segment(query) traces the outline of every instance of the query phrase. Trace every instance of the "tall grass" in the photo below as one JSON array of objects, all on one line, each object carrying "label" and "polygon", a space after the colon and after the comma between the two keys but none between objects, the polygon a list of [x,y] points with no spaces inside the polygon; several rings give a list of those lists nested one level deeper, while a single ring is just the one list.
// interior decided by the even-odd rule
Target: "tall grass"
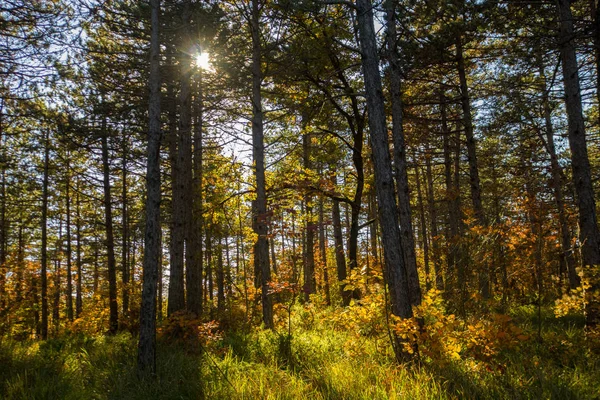
[{"label": "tall grass", "polygon": [[[600,399],[600,360],[584,334],[579,319],[557,319],[548,314],[543,321],[541,341],[532,339],[517,349],[508,349],[482,364],[465,353],[459,361],[424,359],[421,364],[402,368],[395,364],[384,334],[363,336],[339,327],[335,328],[319,317],[310,326],[302,325],[300,310],[293,321],[292,336],[258,329],[250,332],[231,332],[204,349],[189,343],[159,341],[158,372],[154,380],[140,381],[136,374],[136,339],[127,334],[108,337],[72,336],[40,342],[19,342],[7,340],[0,343],[0,399],[144,399],[466,399]],[[523,329],[536,332],[538,320],[530,309],[515,310],[515,318]]]}]

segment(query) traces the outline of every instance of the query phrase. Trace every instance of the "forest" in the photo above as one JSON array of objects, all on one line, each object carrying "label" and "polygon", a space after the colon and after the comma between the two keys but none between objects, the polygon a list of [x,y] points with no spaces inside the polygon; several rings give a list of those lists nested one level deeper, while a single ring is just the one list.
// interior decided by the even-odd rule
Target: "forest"
[{"label": "forest", "polygon": [[597,214],[600,189],[600,0],[1,0],[0,5],[0,399],[600,399],[600,233]]}]

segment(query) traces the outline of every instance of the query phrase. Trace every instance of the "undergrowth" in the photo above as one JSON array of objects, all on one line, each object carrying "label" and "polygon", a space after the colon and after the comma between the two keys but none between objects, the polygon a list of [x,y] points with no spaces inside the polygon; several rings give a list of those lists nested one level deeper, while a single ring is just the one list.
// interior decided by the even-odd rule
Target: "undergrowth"
[{"label": "undergrowth", "polygon": [[[258,329],[250,331],[232,330],[218,335],[211,333],[210,340],[178,340],[166,334],[158,342],[158,372],[154,380],[140,381],[136,374],[136,339],[129,334],[91,337],[80,335],[52,339],[45,342],[22,342],[5,340],[0,343],[0,399],[346,399],[594,399],[600,396],[600,360],[597,339],[584,334],[582,316],[569,314],[558,318],[548,307],[540,315],[534,306],[514,307],[508,315],[491,313],[484,318],[471,317],[464,321],[440,312],[440,302],[433,300],[421,311],[425,326],[412,336],[419,344],[421,362],[408,366],[396,366],[390,347],[385,319],[368,301],[376,303],[377,299],[367,299],[362,303],[355,303],[344,311],[297,305],[292,312],[290,335],[284,321],[275,332]],[[404,326],[394,326],[398,333],[408,332]]]}]

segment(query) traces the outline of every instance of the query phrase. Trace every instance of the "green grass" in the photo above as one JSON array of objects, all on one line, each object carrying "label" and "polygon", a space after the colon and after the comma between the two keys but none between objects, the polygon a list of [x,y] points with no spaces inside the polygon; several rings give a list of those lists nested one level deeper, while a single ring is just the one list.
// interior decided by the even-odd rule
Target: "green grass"
[{"label": "green grass", "polygon": [[[384,334],[379,336],[357,337],[353,332],[316,322],[311,326],[294,329],[291,341],[286,335],[260,330],[249,332],[232,332],[210,345],[206,354],[197,345],[159,342],[158,373],[155,380],[139,380],[136,374],[136,339],[127,334],[110,337],[94,337],[74,336],[40,342],[20,342],[4,340],[0,345],[0,398],[5,399],[270,399],[570,399],[600,399],[600,359],[583,333],[581,318],[555,318],[546,312],[543,316],[542,342],[533,338],[517,348],[506,349],[483,363],[463,353],[458,361],[424,359],[421,364],[402,368],[395,364]],[[537,329],[537,318],[533,310],[522,308],[514,311],[514,318],[525,331],[534,333]]]}]

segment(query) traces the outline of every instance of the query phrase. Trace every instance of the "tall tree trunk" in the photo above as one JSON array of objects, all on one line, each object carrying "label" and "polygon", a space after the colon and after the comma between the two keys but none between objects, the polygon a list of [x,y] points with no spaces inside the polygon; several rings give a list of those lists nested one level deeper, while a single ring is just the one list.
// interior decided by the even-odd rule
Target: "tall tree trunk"
[{"label": "tall tree trunk", "polygon": [[83,303],[82,288],[82,259],[81,257],[82,253],[81,220],[81,211],[80,192],[81,190],[79,177],[77,180],[76,193],[76,238],[76,268],[77,272],[76,287],[75,315],[77,319],[81,316]]},{"label": "tall tree trunk", "polygon": [[596,80],[596,96],[599,109],[600,107],[600,1],[592,0],[593,10],[593,37],[594,48],[595,58]]},{"label": "tall tree trunk", "polygon": [[269,329],[273,329],[273,310],[272,297],[269,293],[270,273],[270,267],[267,236],[268,232],[266,201],[265,163],[263,121],[262,98],[261,90],[262,82],[262,50],[260,40],[260,27],[259,23],[260,11],[259,0],[252,0],[251,20],[252,50],[252,134],[253,152],[256,186],[256,201],[254,221],[254,231],[258,235],[254,257],[256,270],[260,271],[261,285],[262,314],[265,327]]},{"label": "tall tree trunk", "polygon": [[220,318],[224,315],[225,307],[225,275],[223,261],[223,251],[222,238],[220,235],[218,239],[217,252],[217,263],[216,267],[217,289],[217,313]]},{"label": "tall tree trunk", "polygon": [[49,154],[50,150],[49,135],[49,131],[46,131],[44,139],[44,170],[42,192],[41,245],[41,327],[40,331],[42,340],[46,340],[48,336],[48,300],[47,277],[47,265],[48,261],[47,252],[47,224],[48,202],[49,168]]},{"label": "tall tree trunk", "polygon": [[429,243],[427,232],[427,223],[425,213],[424,203],[423,198],[421,187],[420,176],[420,169],[418,164],[415,169],[415,174],[417,193],[417,200],[421,225],[421,239],[424,258],[425,280],[426,289],[428,292],[431,287],[430,258]]},{"label": "tall tree trunk", "polygon": [[[163,238],[162,227],[160,231],[159,242],[159,248],[161,249],[159,253],[158,267],[158,271],[157,276],[158,276],[157,289],[157,297],[156,301],[157,307],[156,316],[160,322],[164,317],[164,298],[163,267],[162,248],[163,242]],[[131,266],[132,266],[131,276],[134,277],[135,276],[134,269],[135,264],[135,260],[132,260]],[[135,254],[135,236],[134,239],[134,250],[133,254]],[[131,280],[134,282],[134,279]]]},{"label": "tall tree trunk", "polygon": [[[192,88],[191,81],[193,70],[193,57],[196,47],[191,24],[192,12],[192,0],[185,0],[183,4],[182,21],[182,36],[183,42],[180,51],[180,105],[179,128],[179,144],[178,153],[180,164],[180,181],[183,200],[181,214],[183,225],[185,260],[186,291],[181,309],[187,308],[185,303],[188,299],[189,293],[187,289],[191,288],[196,291],[195,295],[194,307],[197,312],[198,294],[197,288],[198,282],[197,265],[194,259],[196,252],[190,245],[194,226],[192,219],[193,213],[193,199],[195,190],[193,183],[193,152],[192,145],[193,141],[192,122]],[[191,265],[195,264],[196,268]]]},{"label": "tall tree trunk", "polygon": [[122,316],[124,321],[127,321],[129,313],[129,302],[130,290],[128,256],[128,242],[129,238],[128,223],[128,213],[127,178],[127,138],[124,138],[123,143],[122,166],[122,192],[121,196],[122,208],[122,251],[121,255],[122,271]]},{"label": "tall tree trunk", "polygon": [[94,296],[99,296],[99,259],[99,252],[100,246],[98,237],[95,231],[94,253],[93,274],[93,290]]},{"label": "tall tree trunk", "polygon": [[[481,189],[477,156],[477,145],[474,133],[472,112],[464,58],[462,38],[460,34],[456,37],[456,52],[457,66],[460,84],[461,100],[463,115],[463,124],[465,133],[467,149],[469,170],[471,200],[476,221],[477,224],[483,227],[487,226],[481,198]],[[481,260],[479,275],[479,288],[484,299],[490,298],[489,266],[486,260]]]},{"label": "tall tree trunk", "polygon": [[[167,83],[168,110],[167,111],[168,116],[169,138],[168,142],[169,148],[169,155],[171,166],[171,183],[172,187],[171,210],[170,232],[169,253],[169,283],[167,313],[169,315],[184,308],[184,240],[183,217],[182,213],[185,206],[183,203],[183,192],[184,190],[182,182],[181,163],[179,157],[179,135],[177,125],[177,103],[175,91],[175,83],[173,79],[169,79]],[[171,57],[171,62],[175,64],[175,57]],[[169,46],[171,52],[175,53],[175,50]]]},{"label": "tall tree trunk", "polygon": [[387,53],[389,64],[390,88],[392,115],[392,135],[394,147],[394,164],[398,202],[398,212],[406,270],[410,288],[411,304],[416,305],[420,304],[421,296],[416,259],[414,233],[412,225],[412,218],[408,180],[406,148],[403,127],[403,110],[401,94],[401,73],[400,62],[397,51],[396,14],[396,0],[386,0],[385,6],[386,10],[386,31]]},{"label": "tall tree trunk", "polygon": [[447,110],[446,103],[447,101],[442,88],[440,91],[440,107],[441,127],[443,138],[444,171],[445,185],[445,200],[447,209],[446,230],[446,261],[446,290],[449,291],[455,282],[456,266],[456,243],[458,236],[458,219],[454,207],[454,197],[458,195],[454,190],[452,175],[452,162],[450,140],[451,133],[448,126],[447,119]]},{"label": "tall tree trunk", "polygon": [[6,244],[7,240],[6,213],[6,159],[6,144],[2,142],[4,141],[3,124],[3,111],[4,101],[0,107],[0,148],[2,148],[2,159],[0,162],[0,175],[1,179],[0,188],[0,313],[4,314],[5,307],[7,306],[6,275],[6,265],[7,251]]},{"label": "tall tree trunk", "polygon": [[207,229],[205,233],[206,249],[206,272],[207,290],[209,305],[210,318],[213,318],[214,312],[214,305],[213,301],[214,295],[213,264],[213,248],[212,244],[213,238],[213,233],[211,229]]},{"label": "tall tree trunk", "polygon": [[143,281],[142,300],[140,312],[140,335],[138,345],[138,369],[142,372],[156,374],[156,291],[161,249],[160,205],[161,199],[160,156],[161,129],[160,122],[160,54],[159,31],[160,0],[150,0],[151,12],[150,72],[149,85],[150,89],[149,106],[149,123],[146,186],[147,190],[146,207],[146,219],[143,270]]},{"label": "tall tree trunk", "polygon": [[327,260],[326,231],[324,217],[324,199],[322,195],[319,200],[319,212],[318,216],[319,218],[319,256],[320,260],[323,270],[323,285],[325,293],[325,297],[326,305],[331,305],[331,300],[328,269]]},{"label": "tall tree trunk", "polygon": [[203,218],[202,213],[202,179],[203,157],[202,153],[203,149],[203,114],[204,112],[202,80],[202,71],[198,70],[198,82],[197,89],[198,93],[194,109],[196,122],[194,127],[193,146],[193,168],[192,197],[191,201],[192,207],[192,214],[190,220],[191,228],[188,239],[188,251],[190,255],[189,263],[187,266],[186,286],[187,292],[187,307],[188,311],[198,316],[202,315],[203,304],[202,283],[203,258],[202,241]]},{"label": "tall tree trunk", "polygon": [[19,223],[18,234],[17,266],[16,264],[15,299],[15,303],[19,305],[23,299],[23,279],[25,268],[24,246],[23,227],[24,222],[21,216]]},{"label": "tall tree trunk", "polygon": [[63,249],[63,242],[62,231],[63,223],[62,218],[60,218],[59,227],[59,237],[56,246],[55,256],[54,287],[52,317],[53,332],[55,336],[58,336],[60,324],[60,306],[61,284],[61,273]]},{"label": "tall tree trunk", "polygon": [[563,187],[562,168],[559,163],[554,140],[554,130],[552,120],[552,112],[549,99],[549,89],[547,86],[546,78],[543,70],[543,66],[540,66],[540,72],[543,79],[542,98],[544,113],[545,127],[545,142],[546,148],[550,156],[550,163],[552,178],[552,186],[558,215],[561,237],[562,262],[566,268],[570,289],[576,289],[580,284],[580,279],[576,271],[576,262],[573,250],[571,232],[569,226],[565,209],[565,204],[563,192]]},{"label": "tall tree trunk", "polygon": [[117,294],[116,271],[116,264],[114,248],[113,222],[112,219],[112,202],[110,176],[110,168],[108,142],[109,135],[106,122],[106,118],[104,118],[102,124],[102,136],[101,140],[102,144],[103,185],[104,201],[105,227],[107,256],[108,279],[109,289],[109,334],[115,334],[118,329],[118,311]]},{"label": "tall tree trunk", "polygon": [[558,0],[558,9],[561,25],[559,40],[565,93],[565,102],[568,119],[568,137],[570,146],[574,186],[576,191],[579,217],[580,242],[582,246],[582,260],[585,267],[584,274],[589,279],[591,287],[586,292],[586,325],[595,327],[600,321],[600,275],[597,271],[600,265],[600,232],[598,228],[594,195],[589,159],[587,149],[585,128],[582,109],[581,94],[574,38],[574,31],[573,18],[568,0]]},{"label": "tall tree trunk", "polygon": [[[332,218],[334,237],[334,241],[336,260],[336,267],[337,275],[343,306],[348,306],[352,297],[352,291],[345,290],[347,275],[347,269],[346,260],[343,243],[343,238],[340,207],[338,199],[333,199],[332,212]],[[334,183],[337,179],[335,176],[335,170],[332,172]]]},{"label": "tall tree trunk", "polygon": [[[385,264],[385,274],[390,294],[391,309],[393,314],[402,318],[411,318],[413,314],[411,305],[416,296],[414,292],[411,296],[411,291],[420,293],[420,288],[410,288],[403,250],[401,234],[399,230],[390,152],[387,139],[387,132],[383,93],[380,75],[373,17],[373,7],[370,0],[356,0],[356,12],[362,57],[362,63],[366,95],[375,178],[375,184],[379,208],[379,216],[383,234],[383,244]],[[394,348],[398,361],[404,361],[412,358],[413,354],[404,349],[400,338],[396,335]]]},{"label": "tall tree trunk", "polygon": [[[305,227],[304,256],[304,284],[303,288],[304,298],[307,303],[310,299],[310,294],[316,293],[315,263],[314,248],[314,224],[312,218],[312,196],[306,191],[304,198],[305,216],[306,220]],[[311,154],[311,147],[310,143],[311,137],[309,133],[303,134],[303,156],[304,170],[309,171],[312,167],[310,160]],[[307,128],[306,114],[303,114],[303,125],[305,129]]]},{"label": "tall tree trunk", "polygon": [[441,269],[441,258],[438,233],[437,216],[434,194],[433,178],[431,160],[432,155],[429,147],[427,144],[426,151],[427,149],[426,160],[425,158],[426,164],[427,198],[431,230],[433,261],[436,289],[443,290],[444,285],[442,272]]},{"label": "tall tree trunk", "polygon": [[67,286],[66,291],[66,299],[67,317],[70,323],[74,320],[73,299],[72,274],[72,265],[71,220],[71,204],[70,187],[71,183],[70,174],[70,164],[69,155],[67,155],[65,189],[66,211],[66,263],[67,261],[66,270],[66,282]]}]

